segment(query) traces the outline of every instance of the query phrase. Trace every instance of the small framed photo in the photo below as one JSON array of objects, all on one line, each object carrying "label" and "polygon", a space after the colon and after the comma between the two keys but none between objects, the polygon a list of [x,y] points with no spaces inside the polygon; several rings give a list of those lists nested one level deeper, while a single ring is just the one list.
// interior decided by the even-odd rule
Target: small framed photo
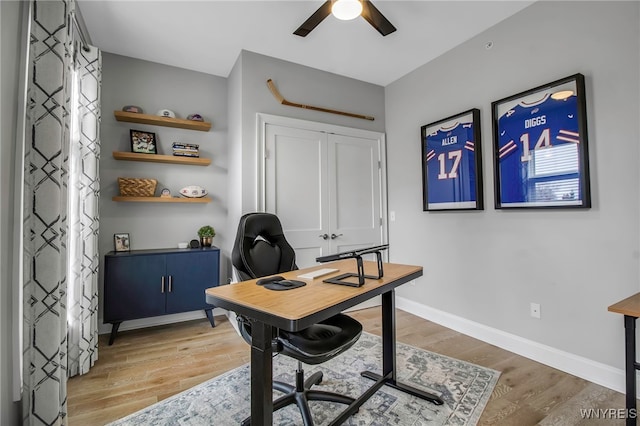
[{"label": "small framed photo", "polygon": [[583,74],[576,74],[500,100],[492,102],[494,161],[495,209],[521,208],[591,208],[585,92],[585,83]]},{"label": "small framed photo", "polygon": [[479,109],[472,109],[421,127],[423,186],[423,211],[464,210],[483,210],[483,189],[481,151],[480,115]]},{"label": "small framed photo", "polygon": [[136,130],[130,130],[131,151],[135,153],[157,154],[157,142],[155,133]]},{"label": "small framed photo", "polygon": [[127,233],[118,233],[114,234],[114,243],[115,251],[118,252],[129,251],[130,249],[130,241],[129,234]]}]

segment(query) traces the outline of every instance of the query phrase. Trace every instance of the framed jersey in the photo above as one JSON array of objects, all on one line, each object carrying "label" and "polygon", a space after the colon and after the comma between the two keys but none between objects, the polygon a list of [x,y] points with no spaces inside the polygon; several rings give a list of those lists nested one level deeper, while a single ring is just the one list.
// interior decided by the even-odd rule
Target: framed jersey
[{"label": "framed jersey", "polygon": [[495,207],[499,209],[512,208],[591,208],[586,117],[585,84],[583,74],[576,74],[492,103],[495,187]]},{"label": "framed jersey", "polygon": [[483,210],[481,147],[480,126],[480,112],[477,108],[464,112],[421,127],[421,132],[423,184],[423,211],[448,210]]}]

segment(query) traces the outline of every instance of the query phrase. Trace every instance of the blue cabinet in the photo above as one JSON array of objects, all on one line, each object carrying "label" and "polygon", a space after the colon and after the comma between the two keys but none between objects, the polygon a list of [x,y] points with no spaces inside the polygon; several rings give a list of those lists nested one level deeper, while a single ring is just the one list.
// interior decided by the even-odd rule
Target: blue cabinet
[{"label": "blue cabinet", "polygon": [[213,328],[215,324],[212,313],[213,306],[205,302],[205,289],[219,285],[219,249],[215,247],[193,249],[170,249],[138,250],[126,252],[111,252],[105,255],[104,295],[104,322],[113,324],[109,344],[113,343],[119,327],[123,321],[204,309]]}]

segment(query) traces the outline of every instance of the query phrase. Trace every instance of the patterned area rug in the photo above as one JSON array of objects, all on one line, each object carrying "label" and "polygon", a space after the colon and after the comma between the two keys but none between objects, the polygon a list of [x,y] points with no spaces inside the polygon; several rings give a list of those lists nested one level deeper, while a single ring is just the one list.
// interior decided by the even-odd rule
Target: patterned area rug
[{"label": "patterned area rug", "polygon": [[[402,382],[440,396],[445,402],[439,406],[384,386],[361,407],[345,424],[362,426],[367,425],[475,425],[484,409],[499,376],[497,371],[406,345],[398,342],[396,363],[398,379]],[[237,425],[250,413],[250,370],[247,364],[110,424],[110,426],[140,425]],[[358,342],[350,349],[336,358],[317,366],[305,366],[305,378],[317,370],[323,371],[324,377],[322,383],[314,387],[357,397],[372,385],[373,381],[361,377],[359,373],[364,370],[380,373],[381,369],[382,347],[381,338],[364,332]],[[315,424],[319,426],[329,424],[346,406],[334,403],[312,401],[310,404]],[[297,362],[287,356],[276,356],[273,363],[274,379],[294,384],[294,374]],[[303,422],[296,406],[288,406],[274,413],[274,425],[299,425]],[[274,396],[282,394],[274,390]]]}]

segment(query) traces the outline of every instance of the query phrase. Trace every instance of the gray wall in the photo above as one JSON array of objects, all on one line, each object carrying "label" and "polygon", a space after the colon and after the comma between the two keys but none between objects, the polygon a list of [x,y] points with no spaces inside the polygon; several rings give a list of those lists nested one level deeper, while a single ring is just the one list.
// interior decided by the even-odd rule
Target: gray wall
[{"label": "gray wall", "polygon": [[[233,93],[229,99],[242,99],[239,108],[234,108],[235,113],[240,112],[241,117],[230,116],[230,121],[242,128],[232,130],[236,136],[232,143],[241,142],[241,158],[233,158],[234,162],[229,167],[234,170],[235,176],[241,180],[241,198],[236,199],[231,210],[238,215],[229,218],[230,224],[236,226],[239,218],[239,214],[255,210],[257,193],[256,177],[256,113],[264,113],[375,131],[383,132],[385,123],[384,98],[384,89],[379,86],[247,51],[242,51],[238,60],[229,78],[233,83]],[[271,77],[279,91],[288,101],[373,116],[375,120],[371,121],[303,109],[282,105],[273,97],[266,84]]]},{"label": "gray wall", "polygon": [[[389,209],[395,211],[397,220],[390,224],[391,260],[424,265],[425,275],[414,286],[399,287],[397,295],[465,319],[609,365],[623,369],[623,331],[621,315],[606,312],[609,305],[639,291],[639,129],[639,2],[538,2],[386,87]],[[593,207],[589,210],[537,210],[502,211],[494,210],[492,149],[491,102],[578,72],[586,76],[587,108]],[[481,109],[485,205],[483,212],[422,212],[420,126],[474,107]],[[529,316],[529,302],[541,303],[541,320]],[[493,41],[493,49],[485,49],[486,42]]]},{"label": "gray wall", "polygon": [[14,166],[16,139],[16,125],[18,98],[20,52],[21,40],[22,2],[4,1],[0,3],[0,56],[1,60],[0,77],[0,187],[0,266],[0,337],[0,424],[5,425],[18,424],[19,413],[18,404],[13,403],[12,390],[13,379],[12,374],[12,317],[13,313],[12,302],[14,295],[12,289],[13,246],[14,208],[13,200],[14,190]]},{"label": "gray wall", "polygon": [[[234,235],[227,240],[227,244],[223,247],[228,259],[230,259],[230,253],[233,246],[233,239],[237,230],[238,220],[241,216],[243,212],[242,202],[243,198],[243,180],[242,159],[243,152],[242,133],[242,55],[240,55],[235,64],[230,74],[227,82],[228,86],[228,115],[229,121],[228,144],[228,161],[229,165],[228,170],[228,203],[229,207],[227,219],[227,230]],[[228,270],[232,271],[229,260]]]},{"label": "gray wall", "polygon": [[[131,240],[131,249],[176,247],[179,242],[187,242],[197,237],[197,231],[201,225],[211,225],[217,230],[213,245],[222,246],[231,237],[226,230],[227,219],[227,79],[164,65],[107,53],[103,53],[102,105],[100,174],[101,186],[100,211],[100,240],[99,245],[102,263],[104,254],[113,250],[113,233],[129,232]],[[130,151],[130,129],[155,132],[159,142],[158,153],[170,155],[173,141],[199,144],[201,157],[212,158],[212,163],[206,167],[171,164],[147,163],[114,160],[112,151]],[[163,187],[169,188],[174,196],[185,185],[199,185],[206,188],[213,201],[207,204],[170,204],[113,202],[112,197],[118,193],[117,177],[147,177],[158,179],[157,195]],[[204,132],[116,121],[112,112],[130,104],[138,105],[151,115],[163,108],[172,109],[181,119],[192,113],[198,113],[213,124],[210,132]],[[227,272],[222,269],[220,278],[224,281]]]}]

